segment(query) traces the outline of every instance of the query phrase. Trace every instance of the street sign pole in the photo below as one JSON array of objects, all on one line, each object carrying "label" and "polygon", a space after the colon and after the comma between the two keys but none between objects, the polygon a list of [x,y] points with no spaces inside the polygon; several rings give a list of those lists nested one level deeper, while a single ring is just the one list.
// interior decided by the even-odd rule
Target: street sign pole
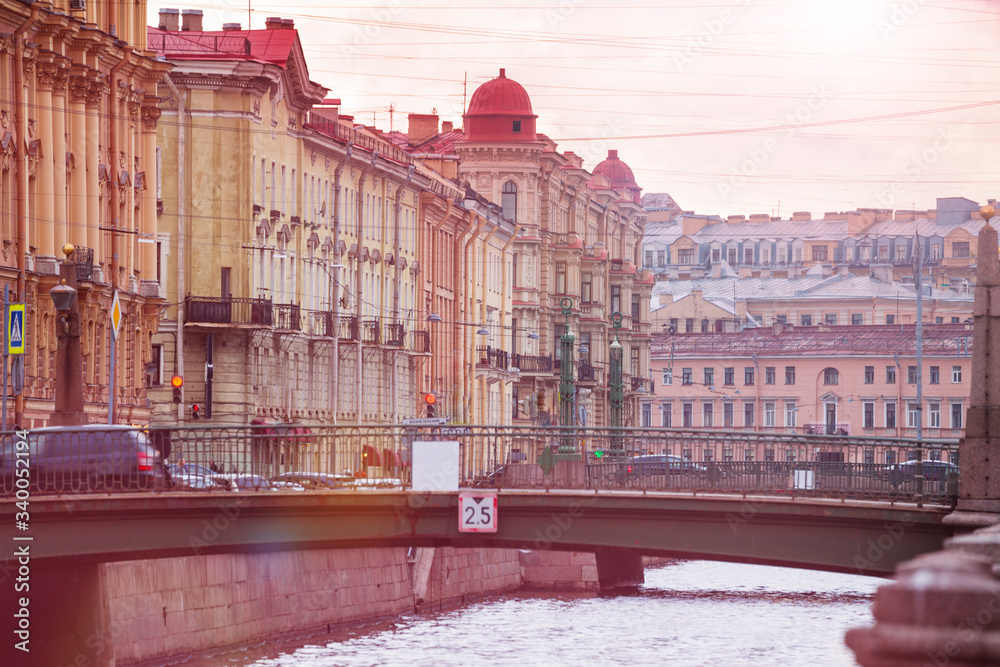
[{"label": "street sign pole", "polygon": [[115,355],[116,351],[116,342],[122,317],[118,290],[114,292],[111,310],[111,324],[112,322],[110,343],[109,386],[108,425],[113,424],[114,408],[115,401],[114,394],[115,367],[116,363]]}]

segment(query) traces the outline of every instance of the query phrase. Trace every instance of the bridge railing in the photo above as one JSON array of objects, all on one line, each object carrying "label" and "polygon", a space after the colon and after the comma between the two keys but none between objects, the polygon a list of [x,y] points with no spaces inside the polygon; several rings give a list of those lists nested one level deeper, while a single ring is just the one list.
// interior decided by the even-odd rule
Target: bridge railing
[{"label": "bridge railing", "polygon": [[24,473],[34,493],[61,494],[113,491],[126,486],[157,490],[192,488],[204,491],[226,491],[243,484],[246,491],[272,488],[266,480],[281,478],[314,488],[406,487],[410,483],[411,444],[417,440],[454,440],[459,442],[459,478],[463,485],[498,488],[543,488],[634,489],[732,493],[781,493],[839,498],[922,499],[945,502],[957,495],[958,441],[718,431],[690,429],[617,429],[522,426],[463,426],[425,427],[357,425],[321,426],[264,424],[247,426],[158,427],[133,430],[156,457],[151,476],[147,459],[134,456],[116,467],[109,465],[109,451],[87,449],[79,439],[58,445],[45,431],[28,432],[28,463],[19,463],[23,441],[13,433],[0,434],[0,496],[16,496]]}]

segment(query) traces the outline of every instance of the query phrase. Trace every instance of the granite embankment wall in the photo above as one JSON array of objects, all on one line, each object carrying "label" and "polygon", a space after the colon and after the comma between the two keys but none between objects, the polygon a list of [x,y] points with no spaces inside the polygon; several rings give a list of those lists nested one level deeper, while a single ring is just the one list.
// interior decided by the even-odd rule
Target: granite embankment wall
[{"label": "granite embankment wall", "polygon": [[510,550],[445,549],[420,549],[429,572],[418,600],[414,590],[414,562],[403,548],[334,549],[250,554],[229,554],[111,563],[103,565],[110,626],[107,635],[115,665],[120,666],[221,647],[253,643],[263,638],[330,630],[343,625],[393,617],[416,609],[435,608],[461,603],[479,596],[518,589],[521,579],[518,552]]}]

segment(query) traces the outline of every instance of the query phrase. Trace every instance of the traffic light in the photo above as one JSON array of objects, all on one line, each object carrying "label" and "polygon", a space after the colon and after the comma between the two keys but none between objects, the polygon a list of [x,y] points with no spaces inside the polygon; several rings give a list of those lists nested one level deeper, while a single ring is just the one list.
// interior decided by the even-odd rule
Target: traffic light
[{"label": "traffic light", "polygon": [[181,376],[174,375],[171,380],[171,384],[173,388],[173,403],[182,403],[182,390],[183,380]]},{"label": "traffic light", "polygon": [[196,403],[191,405],[191,416],[192,420],[198,420],[200,417],[200,405]]},{"label": "traffic light", "polygon": [[436,401],[436,395],[432,392],[424,394],[424,400],[426,407],[426,417],[431,418],[437,418]]}]

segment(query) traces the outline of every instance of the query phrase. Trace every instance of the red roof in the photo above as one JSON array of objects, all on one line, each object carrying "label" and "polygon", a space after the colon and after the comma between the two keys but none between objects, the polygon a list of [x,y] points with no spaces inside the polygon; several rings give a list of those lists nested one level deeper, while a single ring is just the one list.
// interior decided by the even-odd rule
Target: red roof
[{"label": "red roof", "polygon": [[594,174],[601,174],[608,178],[611,183],[612,188],[620,188],[628,186],[636,187],[637,185],[632,171],[628,165],[618,157],[618,150],[609,150],[607,158],[596,166],[593,171]]},{"label": "red roof", "polygon": [[514,80],[506,78],[505,69],[501,68],[498,77],[482,85],[474,92],[466,116],[477,116],[502,114],[507,115],[533,115],[530,100],[524,88]]},{"label": "red roof", "polygon": [[206,32],[166,31],[149,25],[147,29],[147,48],[170,60],[197,59],[242,59],[266,62],[285,67],[297,39],[297,31],[293,29],[235,30]]}]

